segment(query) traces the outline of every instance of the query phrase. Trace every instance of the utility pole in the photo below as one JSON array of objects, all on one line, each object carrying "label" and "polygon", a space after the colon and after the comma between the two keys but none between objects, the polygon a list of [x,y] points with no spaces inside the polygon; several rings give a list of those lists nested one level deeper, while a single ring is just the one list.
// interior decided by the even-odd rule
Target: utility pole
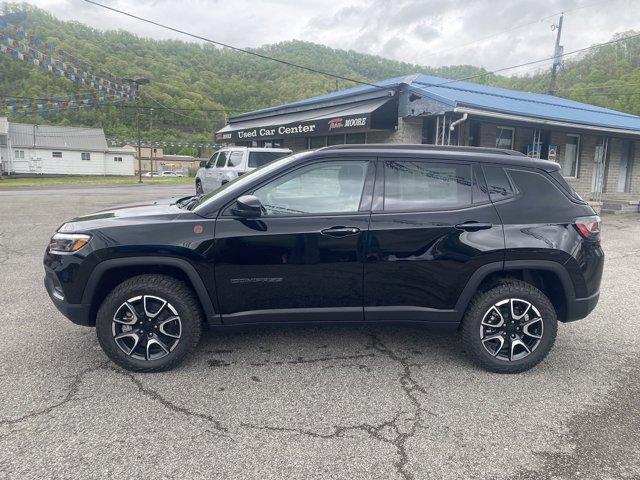
[{"label": "utility pole", "polygon": [[142,169],[141,150],[141,146],[140,123],[140,116],[139,105],[136,99],[136,118],[137,140],[137,152],[138,160],[139,178],[138,183],[143,184],[142,175]]},{"label": "utility pole", "polygon": [[554,59],[550,79],[549,89],[548,93],[551,95],[555,94],[557,71],[561,63],[561,56],[563,52],[564,47],[560,45],[562,31],[563,19],[564,14],[562,13],[557,24],[552,25],[552,30],[557,30],[556,43],[555,41]]},{"label": "utility pole", "polygon": [[145,85],[150,83],[149,79],[143,78],[136,79],[124,78],[123,80],[136,85],[136,95],[135,99],[136,111],[136,119],[137,141],[138,164],[139,172],[139,179],[138,183],[143,183],[142,178],[141,144],[140,123],[140,111],[138,95],[140,86]]},{"label": "utility pole", "polygon": [[153,108],[151,108],[150,111],[150,119],[149,132],[149,136],[151,140],[149,148],[150,148],[150,158],[151,172],[155,172],[154,165],[154,156],[155,150],[154,146],[152,130],[153,126]]}]

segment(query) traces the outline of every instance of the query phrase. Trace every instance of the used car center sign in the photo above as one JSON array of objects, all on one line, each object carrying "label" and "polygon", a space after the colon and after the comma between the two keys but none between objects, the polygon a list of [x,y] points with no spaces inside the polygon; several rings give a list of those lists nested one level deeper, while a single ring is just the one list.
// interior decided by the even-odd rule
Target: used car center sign
[{"label": "used car center sign", "polygon": [[322,135],[345,132],[370,128],[371,120],[371,114],[362,114],[297,122],[278,125],[240,129],[216,133],[216,141],[248,141],[261,139],[284,138],[298,136],[303,136]]}]

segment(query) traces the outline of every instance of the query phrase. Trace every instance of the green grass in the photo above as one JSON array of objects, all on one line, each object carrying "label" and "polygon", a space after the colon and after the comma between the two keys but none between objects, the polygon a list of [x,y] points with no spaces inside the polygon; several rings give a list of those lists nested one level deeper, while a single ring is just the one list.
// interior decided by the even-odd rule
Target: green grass
[{"label": "green grass", "polygon": [[[14,187],[36,187],[76,185],[80,186],[85,185],[133,185],[138,184],[138,176],[61,176],[59,177],[41,177],[19,178],[11,178],[3,177],[0,181],[0,189]],[[153,185],[168,185],[193,184],[194,179],[189,177],[143,177],[143,183]]]}]

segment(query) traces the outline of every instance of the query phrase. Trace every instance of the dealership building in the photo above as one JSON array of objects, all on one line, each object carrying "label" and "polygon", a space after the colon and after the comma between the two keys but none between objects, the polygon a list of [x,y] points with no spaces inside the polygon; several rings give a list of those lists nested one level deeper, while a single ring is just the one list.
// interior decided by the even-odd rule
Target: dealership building
[{"label": "dealership building", "polygon": [[391,79],[371,85],[365,85],[291,103],[247,113],[230,118],[228,124],[216,133],[217,142],[236,145],[285,147],[298,151],[345,143],[398,143],[472,146],[513,149],[533,157],[558,161],[567,180],[584,198],[603,201],[605,208],[618,211],[637,211],[640,192],[640,117],[625,113],[553,96],[512,90],[419,74]]}]

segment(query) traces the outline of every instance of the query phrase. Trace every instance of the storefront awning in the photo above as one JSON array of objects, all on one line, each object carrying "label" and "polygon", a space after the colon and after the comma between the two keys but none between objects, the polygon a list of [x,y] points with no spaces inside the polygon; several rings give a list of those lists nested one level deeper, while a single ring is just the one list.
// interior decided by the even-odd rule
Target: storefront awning
[{"label": "storefront awning", "polygon": [[231,142],[286,138],[304,136],[329,135],[377,129],[394,129],[397,125],[397,99],[393,97],[384,97],[375,99],[302,111],[231,123],[216,133],[216,141]]}]

